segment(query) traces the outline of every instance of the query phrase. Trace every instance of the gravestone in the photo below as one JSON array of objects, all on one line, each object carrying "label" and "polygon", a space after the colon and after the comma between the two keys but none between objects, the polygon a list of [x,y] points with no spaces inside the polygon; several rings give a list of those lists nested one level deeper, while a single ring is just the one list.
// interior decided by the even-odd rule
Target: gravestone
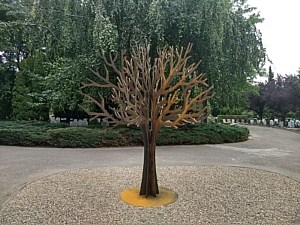
[{"label": "gravestone", "polygon": [[76,119],[72,120],[74,121],[70,121],[70,126],[78,126],[78,120]]},{"label": "gravestone", "polygon": [[56,123],[55,117],[51,116],[48,118],[50,119],[50,123]]},{"label": "gravestone", "polygon": [[83,118],[85,119],[79,119],[78,122],[78,126],[88,126],[88,122],[87,118]]},{"label": "gravestone", "polygon": [[291,128],[295,128],[295,121],[293,120],[292,119],[289,123],[289,127]]},{"label": "gravestone", "polygon": [[284,122],[283,121],[279,121],[279,125],[282,129],[284,126]]},{"label": "gravestone", "polygon": [[109,126],[108,120],[105,118],[102,120],[102,126],[107,127]]}]

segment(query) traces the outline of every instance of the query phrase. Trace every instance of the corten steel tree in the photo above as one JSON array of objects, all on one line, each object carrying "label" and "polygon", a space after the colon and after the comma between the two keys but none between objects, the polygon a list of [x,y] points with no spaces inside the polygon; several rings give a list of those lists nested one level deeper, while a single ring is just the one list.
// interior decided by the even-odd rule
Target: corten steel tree
[{"label": "corten steel tree", "polygon": [[[98,70],[91,70],[95,75],[103,81],[100,83],[88,78],[88,83],[83,84],[82,88],[91,87],[106,87],[112,89],[112,100],[118,106],[112,109],[114,114],[110,114],[105,106],[104,98],[100,95],[100,100],[97,100],[89,95],[84,94],[87,102],[95,104],[100,108],[100,112],[90,111],[82,107],[93,119],[99,117],[106,118],[109,123],[114,124],[120,124],[135,125],[140,127],[143,135],[144,147],[144,160],[142,180],[140,191],[140,195],[151,196],[156,196],[159,192],[157,180],[155,157],[156,139],[159,132],[162,126],[175,127],[189,123],[195,123],[206,116],[207,107],[203,103],[210,98],[209,93],[210,89],[207,84],[203,74],[196,73],[199,63],[195,63],[188,65],[189,55],[193,44],[189,44],[186,50],[171,47],[158,50],[158,57],[152,61],[149,55],[150,45],[141,45],[132,50],[131,58],[127,59],[123,51],[121,54],[121,64],[120,69],[115,65],[118,57],[111,54],[107,58],[103,53],[99,55],[104,60],[106,73],[103,77]],[[117,84],[113,83],[110,78],[109,68],[117,74]]]}]

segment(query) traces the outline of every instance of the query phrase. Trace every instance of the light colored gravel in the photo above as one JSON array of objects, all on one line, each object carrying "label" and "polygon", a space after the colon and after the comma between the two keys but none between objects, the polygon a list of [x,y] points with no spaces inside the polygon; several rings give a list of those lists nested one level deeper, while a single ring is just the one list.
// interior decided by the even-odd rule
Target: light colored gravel
[{"label": "light colored gravel", "polygon": [[175,190],[179,195],[178,201],[168,206],[152,208],[142,208],[128,205],[118,198],[122,189],[139,185],[142,171],[140,167],[104,168],[89,170],[79,170],[62,173],[43,178],[28,185],[9,201],[0,212],[0,224],[47,224],[51,225],[62,224],[95,224],[99,225],[104,224],[201,224],[227,225],[242,224],[261,224],[277,224],[283,225],[292,224],[296,216],[300,201],[300,184],[294,180],[278,174],[247,168],[234,167],[191,166],[172,167],[158,168],[159,185]]}]

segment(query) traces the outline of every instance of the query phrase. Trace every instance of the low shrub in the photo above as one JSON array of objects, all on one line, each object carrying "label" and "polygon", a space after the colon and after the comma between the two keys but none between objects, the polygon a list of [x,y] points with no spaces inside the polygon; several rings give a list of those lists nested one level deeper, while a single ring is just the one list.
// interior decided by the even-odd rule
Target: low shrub
[{"label": "low shrub", "polygon": [[103,147],[119,146],[123,144],[120,141],[122,138],[121,134],[118,131],[99,129],[91,129],[83,127],[71,127],[67,128],[63,128],[53,129],[47,131],[48,137],[49,137],[47,142],[50,146],[59,147],[77,147],[81,148],[81,147],[85,148],[92,147],[100,147],[105,146]]},{"label": "low shrub", "polygon": [[[66,124],[52,124],[41,122],[6,121],[0,123],[0,145],[7,145],[32,146],[42,146],[79,148],[129,146],[139,146],[143,145],[143,138],[139,128],[122,126],[111,128],[104,128],[93,126],[89,127],[71,127]],[[201,123],[196,125],[189,124],[177,129],[163,127],[157,137],[157,145],[186,145],[209,144],[217,144],[243,141],[247,140],[249,135],[249,130],[244,127],[210,123],[208,124]]]}]

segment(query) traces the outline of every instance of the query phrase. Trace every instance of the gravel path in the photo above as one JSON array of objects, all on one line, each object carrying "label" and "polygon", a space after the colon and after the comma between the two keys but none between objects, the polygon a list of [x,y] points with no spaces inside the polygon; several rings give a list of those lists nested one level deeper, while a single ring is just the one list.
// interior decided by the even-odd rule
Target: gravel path
[{"label": "gravel path", "polygon": [[60,224],[158,224],[212,224],[216,225],[249,224],[278,224],[285,225],[292,224],[296,216],[300,201],[300,183],[282,175],[254,169],[238,167],[196,166],[171,166],[158,168],[159,185],[175,190],[179,195],[178,201],[168,206],[151,208],[142,208],[128,205],[120,200],[119,195],[122,189],[139,185],[142,171],[140,167],[112,167],[64,172],[46,177],[29,184],[5,204],[0,213],[0,224],[49,224],[53,225]]}]

